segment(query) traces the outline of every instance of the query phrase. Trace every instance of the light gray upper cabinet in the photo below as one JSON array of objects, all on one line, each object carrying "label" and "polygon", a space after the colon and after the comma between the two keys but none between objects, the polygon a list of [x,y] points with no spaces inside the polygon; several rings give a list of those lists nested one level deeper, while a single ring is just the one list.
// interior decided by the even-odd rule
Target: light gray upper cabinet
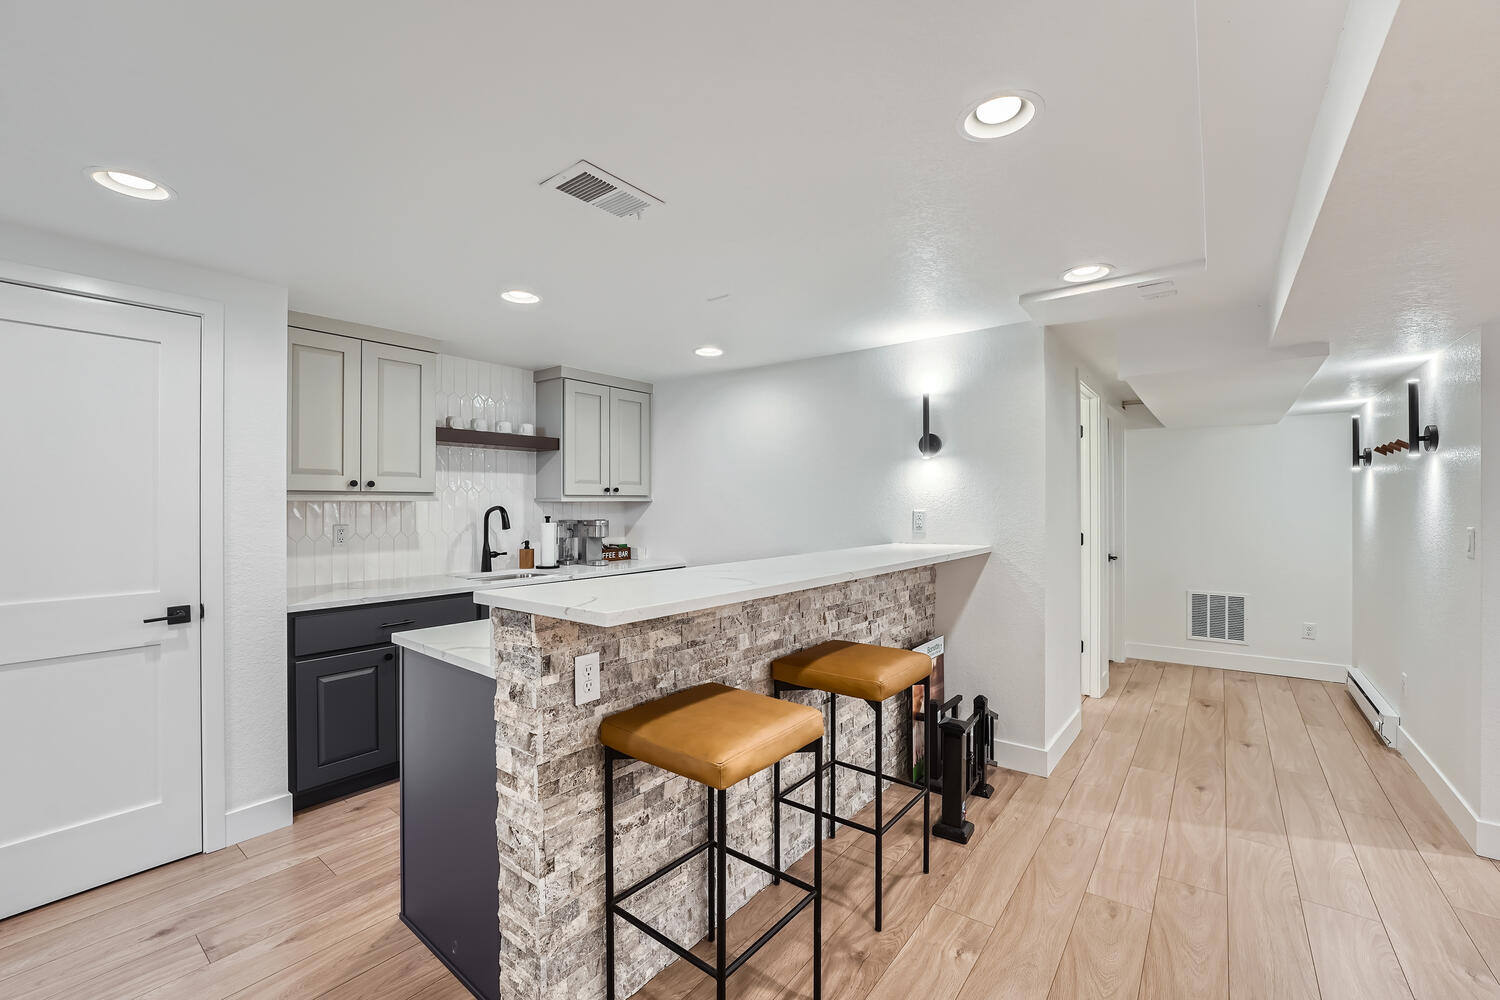
[{"label": "light gray upper cabinet", "polygon": [[651,499],[651,385],[572,369],[554,368],[535,373],[539,432],[560,438],[559,452],[538,453],[536,499],[544,501],[643,500]]},{"label": "light gray upper cabinet", "polygon": [[625,389],[609,388],[609,448],[612,494],[624,497],[642,498],[650,496],[651,473],[650,430],[651,394]]},{"label": "light gray upper cabinet", "polygon": [[366,341],[362,346],[361,474],[365,491],[418,493],[435,491],[436,436],[435,431],[435,356],[426,352]]},{"label": "light gray upper cabinet", "polygon": [[288,400],[288,490],[347,493],[432,493],[435,489],[435,400],[436,356],[432,353],[294,327],[289,329]]}]

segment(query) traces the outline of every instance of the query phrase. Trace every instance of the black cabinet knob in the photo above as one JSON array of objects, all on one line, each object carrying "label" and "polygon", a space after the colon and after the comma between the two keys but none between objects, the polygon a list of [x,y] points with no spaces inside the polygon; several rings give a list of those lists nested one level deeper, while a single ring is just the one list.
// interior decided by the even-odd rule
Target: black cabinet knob
[{"label": "black cabinet knob", "polygon": [[612,491],[614,493],[618,493],[620,488],[616,487],[615,486]]},{"label": "black cabinet knob", "polygon": [[384,654],[383,658],[386,662],[394,659],[394,654],[389,652]]},{"label": "black cabinet knob", "polygon": [[358,481],[351,479],[348,483],[348,487],[355,488],[359,486]]},{"label": "black cabinet knob", "polygon": [[376,484],[374,480],[371,480],[366,483],[366,489],[374,489]]},{"label": "black cabinet knob", "polygon": [[603,492],[607,494],[608,493],[610,492],[610,488],[606,486],[606,487],[603,488]]}]

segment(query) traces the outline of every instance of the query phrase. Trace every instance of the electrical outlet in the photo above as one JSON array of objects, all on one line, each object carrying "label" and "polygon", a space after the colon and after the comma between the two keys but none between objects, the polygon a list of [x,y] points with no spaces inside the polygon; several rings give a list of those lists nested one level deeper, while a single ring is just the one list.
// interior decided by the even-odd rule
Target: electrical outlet
[{"label": "electrical outlet", "polygon": [[1303,622],[1301,637],[1305,640],[1316,640],[1317,636],[1317,627],[1316,623],[1310,622]]},{"label": "electrical outlet", "polygon": [[926,526],[927,511],[923,509],[912,509],[912,532],[914,536],[920,536],[925,534]]},{"label": "electrical outlet", "polygon": [[333,527],[333,534],[332,545],[336,548],[343,547],[348,544],[349,532],[349,525],[345,524],[335,524]]},{"label": "electrical outlet", "polygon": [[600,655],[598,651],[575,657],[575,705],[581,705],[600,699]]}]

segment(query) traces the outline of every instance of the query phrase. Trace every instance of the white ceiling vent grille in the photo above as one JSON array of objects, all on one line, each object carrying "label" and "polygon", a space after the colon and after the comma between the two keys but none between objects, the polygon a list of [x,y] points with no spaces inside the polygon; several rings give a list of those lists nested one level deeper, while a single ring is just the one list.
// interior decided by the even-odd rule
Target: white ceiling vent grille
[{"label": "white ceiling vent grille", "polygon": [[1213,641],[1245,643],[1245,629],[1246,595],[1218,593],[1203,591],[1188,591],[1188,633],[1190,638]]},{"label": "white ceiling vent grille", "polygon": [[617,217],[640,217],[646,208],[664,203],[660,200],[585,160],[580,161],[541,183],[546,186],[601,209]]}]

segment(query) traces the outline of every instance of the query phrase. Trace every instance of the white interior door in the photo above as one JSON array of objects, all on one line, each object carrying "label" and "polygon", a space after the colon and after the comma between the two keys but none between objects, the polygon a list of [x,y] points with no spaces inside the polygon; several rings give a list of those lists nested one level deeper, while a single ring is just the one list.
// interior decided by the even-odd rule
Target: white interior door
[{"label": "white interior door", "polygon": [[[201,330],[199,318],[0,282],[0,462],[10,483],[0,496],[0,760],[0,918],[202,849],[199,636],[199,397]],[[187,624],[148,623],[172,605],[188,606]]]}]

